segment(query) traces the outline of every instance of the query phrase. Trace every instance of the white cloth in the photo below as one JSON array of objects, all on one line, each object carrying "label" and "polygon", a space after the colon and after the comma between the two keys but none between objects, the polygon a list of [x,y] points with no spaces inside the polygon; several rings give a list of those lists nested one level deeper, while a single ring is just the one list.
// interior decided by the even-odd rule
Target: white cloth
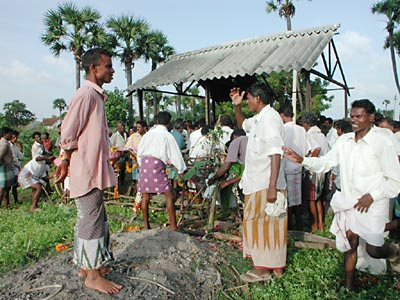
[{"label": "white cloth", "polygon": [[341,136],[326,155],[317,158],[313,157],[305,157],[302,163],[306,168],[318,173],[328,171],[335,166],[340,165],[341,189],[343,197],[355,201],[364,195],[369,193],[374,200],[367,213],[353,213],[354,222],[349,223],[350,229],[365,239],[367,243],[376,246],[382,246],[384,241],[384,230],[389,208],[389,198],[393,197],[400,192],[400,165],[393,145],[388,138],[371,129],[363,138],[356,142],[354,133],[348,133]]},{"label": "white cloth", "polygon": [[111,146],[115,146],[118,148],[123,148],[125,145],[127,140],[127,136],[126,132],[123,132],[122,136],[118,131],[111,136],[110,141]]},{"label": "white cloth", "polygon": [[44,162],[46,161],[36,161],[36,159],[32,159],[26,165],[25,164],[23,168],[29,171],[33,175],[38,178],[42,178],[46,176],[46,172],[49,171],[50,167]]},{"label": "white cloth", "polygon": [[189,137],[190,146],[189,150],[191,150],[194,146],[199,138],[203,135],[201,133],[201,129],[202,128],[198,129],[192,132]]},{"label": "white cloth", "polygon": [[[246,151],[246,155],[245,168],[239,186],[242,188],[245,195],[254,193],[261,190],[268,188],[270,179],[271,167],[271,160],[270,156],[277,154],[282,155],[283,153],[282,148],[284,144],[283,137],[283,123],[281,117],[274,109],[267,105],[257,114],[251,118],[244,120],[242,127],[248,135],[248,145]],[[281,163],[281,167],[277,184],[277,189],[285,189],[286,185],[284,177],[283,164]]]},{"label": "white cloth", "polygon": [[233,132],[233,129],[228,126],[221,126],[221,128],[223,132],[221,139],[220,137],[220,142],[224,145],[230,140],[232,132]]},{"label": "white cloth", "polygon": [[338,138],[337,130],[333,127],[331,127],[331,128],[328,132],[326,136],[326,138],[328,142],[330,148],[331,148]]},{"label": "white cloth", "polygon": [[200,159],[205,158],[210,156],[212,151],[212,141],[206,136],[202,136],[195,142],[197,143],[193,144],[189,153],[189,157],[192,159]]},{"label": "white cloth", "polygon": [[393,144],[396,150],[397,155],[400,155],[400,143],[392,131],[387,128],[382,128],[374,125],[372,129],[379,134],[388,137]]},{"label": "white cloth", "polygon": [[326,138],[322,133],[319,127],[315,126],[312,126],[307,132],[308,141],[309,141],[311,149],[311,151],[313,151],[318,148],[320,148],[321,149],[319,155],[320,156],[324,155],[325,154],[329,151],[329,146],[328,142]]},{"label": "white cloth", "polygon": [[141,163],[141,158],[145,156],[149,156],[157,158],[164,162],[166,164],[171,163],[177,169],[178,173],[182,173],[186,170],[186,166],[179,148],[177,143],[174,137],[170,134],[165,126],[161,125],[155,125],[143,136],[138,146],[137,156],[139,164]]},{"label": "white cloth", "polygon": [[[285,145],[291,148],[297,153],[303,157],[311,150],[311,147],[307,137],[307,133],[303,127],[296,124],[292,121],[283,124],[284,136],[284,141]],[[296,174],[302,172],[302,166],[299,164],[290,161],[285,158],[283,159],[285,174]]]},{"label": "white cloth", "polygon": [[280,192],[277,192],[277,198],[275,202],[273,203],[267,202],[265,209],[265,213],[269,216],[275,217],[279,217],[286,214],[287,212],[287,200],[284,194]]},{"label": "white cloth", "polygon": [[37,142],[34,142],[31,149],[32,158],[35,158],[39,156],[42,156],[44,152],[44,148],[43,145]]}]

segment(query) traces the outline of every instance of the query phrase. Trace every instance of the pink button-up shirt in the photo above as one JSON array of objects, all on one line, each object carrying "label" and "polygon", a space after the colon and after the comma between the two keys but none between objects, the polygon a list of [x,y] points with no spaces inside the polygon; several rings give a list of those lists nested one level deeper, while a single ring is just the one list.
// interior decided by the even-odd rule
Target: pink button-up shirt
[{"label": "pink button-up shirt", "polygon": [[109,152],[108,127],[104,107],[104,102],[106,98],[102,88],[90,81],[86,80],[84,86],[77,90],[73,96],[67,113],[62,123],[61,130],[61,138],[60,145],[63,150],[74,150],[71,157],[70,166],[70,197],[75,198],[85,195],[93,189],[97,188],[101,190],[116,185],[116,178],[109,161]]}]

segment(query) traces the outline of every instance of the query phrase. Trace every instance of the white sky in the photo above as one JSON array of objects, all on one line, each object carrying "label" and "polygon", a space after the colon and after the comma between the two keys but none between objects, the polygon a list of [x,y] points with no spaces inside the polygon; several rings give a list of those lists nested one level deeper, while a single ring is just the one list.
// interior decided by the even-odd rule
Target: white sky
[{"label": "white sky", "polygon": [[[0,112],[5,104],[17,99],[25,103],[28,109],[34,113],[39,120],[59,113],[53,109],[53,99],[64,98],[68,104],[75,88],[74,62],[71,53],[65,52],[58,58],[54,57],[46,46],[42,45],[40,38],[45,29],[43,22],[45,12],[49,9],[55,9],[60,1],[48,0],[0,0],[1,7],[0,16],[2,23],[0,27],[0,39],[2,43],[0,59]],[[122,13],[146,19],[153,29],[162,30],[168,38],[169,42],[179,53],[227,42],[280,32],[286,30],[286,22],[275,13],[265,14],[266,0],[91,0],[75,0],[74,3],[81,7],[87,5],[98,10],[102,15],[104,20],[110,16],[118,16]],[[393,109],[395,95],[399,99],[395,86],[392,72],[389,50],[383,50],[383,43],[386,36],[384,16],[372,15],[370,8],[377,1],[363,0],[300,0],[295,2],[296,14],[292,21],[293,30],[297,30],[340,23],[339,35],[334,38],[349,86],[353,87],[349,103],[356,99],[363,98],[370,98],[378,108],[383,108],[382,101],[386,99],[392,100],[389,108]],[[335,98],[331,109],[323,113],[336,119],[343,117],[343,92],[333,92]],[[114,59],[114,65],[116,72],[113,83],[103,87],[111,91],[115,86],[121,89],[126,88],[126,82],[120,61]],[[133,72],[133,81],[140,79],[150,71],[150,65],[138,62]],[[399,100],[396,104],[396,115],[400,113]]]}]

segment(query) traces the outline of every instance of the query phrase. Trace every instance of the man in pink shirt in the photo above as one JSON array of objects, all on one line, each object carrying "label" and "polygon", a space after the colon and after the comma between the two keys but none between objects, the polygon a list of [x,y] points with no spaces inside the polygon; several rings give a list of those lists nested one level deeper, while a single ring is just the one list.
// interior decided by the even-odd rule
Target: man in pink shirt
[{"label": "man in pink shirt", "polygon": [[76,200],[78,219],[75,229],[75,239],[74,256],[80,268],[79,276],[86,277],[85,285],[89,288],[108,294],[118,293],[122,286],[106,279],[102,276],[111,270],[104,267],[105,262],[112,260],[112,254],[109,248],[109,229],[103,199],[103,189],[116,185],[116,179],[108,158],[109,152],[108,129],[104,106],[106,97],[101,85],[112,82],[114,70],[112,66],[111,54],[101,48],[96,48],[87,51],[82,57],[82,66],[86,73],[85,85],[77,90],[72,99],[67,113],[63,121],[62,126],[60,145],[65,152],[65,157],[59,168],[60,175],[55,183],[64,181],[70,166],[70,196]]}]

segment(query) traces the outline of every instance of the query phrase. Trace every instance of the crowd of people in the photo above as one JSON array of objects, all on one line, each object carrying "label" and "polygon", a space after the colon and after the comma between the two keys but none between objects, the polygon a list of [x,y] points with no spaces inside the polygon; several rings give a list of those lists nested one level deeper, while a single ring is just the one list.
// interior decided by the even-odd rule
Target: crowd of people
[{"label": "crowd of people", "polygon": [[[99,48],[87,51],[82,57],[82,65],[86,75],[85,85],[78,89],[72,98],[68,111],[59,129],[60,136],[54,144],[47,133],[34,132],[32,136],[31,159],[22,167],[23,147],[18,141],[18,132],[6,127],[1,128],[0,153],[0,198],[6,207],[10,207],[10,190],[18,203],[17,186],[32,189],[32,213],[40,210],[38,204],[41,193],[49,188],[50,168],[55,159],[54,150],[58,149],[61,156],[56,162],[55,183],[64,183],[68,177],[68,195],[76,201],[78,220],[75,229],[74,260],[79,267],[79,276],[85,278],[86,287],[108,294],[118,293],[122,286],[104,277],[110,270],[104,264],[113,259],[111,250],[107,217],[103,199],[104,190],[118,185],[114,170],[118,166],[118,181],[123,184],[126,180],[127,170],[131,170],[131,179],[142,199],[141,205],[145,229],[149,229],[149,203],[152,193],[165,195],[170,230],[178,230],[175,216],[176,184],[167,175],[166,169],[171,166],[181,178],[194,162],[221,155],[221,164],[207,177],[199,177],[203,186],[218,186],[220,191],[220,205],[224,211],[238,209],[239,203],[243,203],[243,256],[252,260],[253,268],[240,277],[245,282],[258,282],[281,276],[286,266],[288,229],[304,230],[308,222],[312,231],[325,229],[325,216],[330,206],[334,216],[330,230],[336,236],[337,248],[345,253],[345,287],[355,289],[355,267],[377,273],[386,271],[385,267],[378,269],[379,262],[392,261],[392,269],[398,271],[400,248],[394,244],[384,244],[385,231],[397,229],[396,199],[400,191],[400,124],[377,113],[371,100],[359,100],[352,103],[350,118],[336,121],[313,113],[305,113],[296,121],[291,103],[285,101],[275,111],[273,93],[265,84],[255,83],[245,91],[235,87],[229,90],[235,113],[235,122],[222,113],[214,126],[210,126],[203,118],[195,122],[178,119],[171,123],[171,113],[163,111],[156,114],[151,125],[140,119],[126,133],[124,122],[118,122],[114,133],[109,130],[104,109],[105,94],[102,85],[112,81],[114,72],[110,53]],[[245,100],[254,116],[246,119],[241,109]]]}]

